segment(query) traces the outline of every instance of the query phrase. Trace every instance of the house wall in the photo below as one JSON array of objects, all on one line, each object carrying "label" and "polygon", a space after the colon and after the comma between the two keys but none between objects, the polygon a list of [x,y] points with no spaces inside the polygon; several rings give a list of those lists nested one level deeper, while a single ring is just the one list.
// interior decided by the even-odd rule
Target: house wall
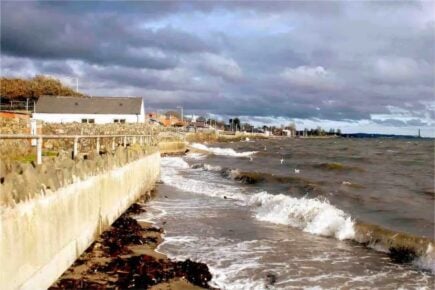
[{"label": "house wall", "polygon": [[34,119],[41,120],[48,123],[60,123],[81,122],[82,119],[94,119],[96,124],[114,123],[114,119],[125,119],[127,123],[144,123],[145,119],[143,110],[142,109],[141,114],[137,115],[129,114],[131,115],[111,114],[62,114],[40,113],[34,113],[33,116]]},{"label": "house wall", "polygon": [[146,114],[143,101],[142,99],[140,114],[139,117],[140,122],[138,123],[141,123],[145,122],[146,116]]}]

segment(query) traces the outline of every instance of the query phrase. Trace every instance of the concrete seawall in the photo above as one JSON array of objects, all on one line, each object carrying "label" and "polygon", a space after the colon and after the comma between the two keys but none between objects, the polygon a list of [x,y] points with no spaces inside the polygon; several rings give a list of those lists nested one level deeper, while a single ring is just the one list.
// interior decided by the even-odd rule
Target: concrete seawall
[{"label": "concrete seawall", "polygon": [[76,259],[94,240],[107,227],[135,201],[138,197],[152,189],[159,176],[160,170],[160,154],[157,152],[126,164],[121,167],[113,169],[67,185],[45,195],[38,196],[30,200],[21,202],[14,207],[0,208],[0,284],[2,289],[44,289],[50,286]]}]

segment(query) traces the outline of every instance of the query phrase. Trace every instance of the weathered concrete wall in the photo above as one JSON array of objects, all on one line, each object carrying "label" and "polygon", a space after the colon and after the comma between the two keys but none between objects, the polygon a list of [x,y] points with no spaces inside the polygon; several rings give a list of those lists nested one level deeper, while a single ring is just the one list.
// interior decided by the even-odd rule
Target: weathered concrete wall
[{"label": "weathered concrete wall", "polygon": [[161,154],[174,154],[183,153],[186,151],[187,147],[187,143],[182,141],[175,141],[171,142],[159,142],[158,146]]},{"label": "weathered concrete wall", "polygon": [[59,188],[53,192],[48,191],[43,195],[37,196],[30,200],[21,202],[12,207],[0,207],[0,284],[2,289],[44,289],[50,286],[53,281],[62,274],[102,231],[106,228],[142,194],[152,189],[160,171],[160,153],[154,153],[131,162],[121,167],[100,173]]},{"label": "weathered concrete wall", "polygon": [[158,148],[153,146],[142,146],[135,144],[126,148],[118,147],[113,151],[100,155],[95,152],[85,153],[80,153],[73,161],[71,158],[71,152],[65,151],[60,151],[57,156],[52,156],[43,157],[43,164],[39,165],[11,160],[0,160],[0,206],[12,207],[16,204],[35,197],[35,196],[52,192],[75,182],[86,179],[90,176],[97,175],[123,166],[132,161],[139,159],[144,155],[156,152]]}]

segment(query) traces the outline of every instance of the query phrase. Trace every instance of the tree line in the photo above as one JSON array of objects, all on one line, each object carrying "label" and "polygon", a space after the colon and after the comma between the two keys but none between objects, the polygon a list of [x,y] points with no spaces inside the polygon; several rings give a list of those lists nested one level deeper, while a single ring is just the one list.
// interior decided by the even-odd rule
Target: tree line
[{"label": "tree line", "polygon": [[1,101],[25,101],[26,99],[33,100],[37,100],[40,96],[47,95],[72,96],[77,96],[84,97],[85,95],[70,88],[64,85],[57,79],[42,75],[38,75],[30,79],[12,78],[6,78],[4,77],[0,78],[0,93]]}]

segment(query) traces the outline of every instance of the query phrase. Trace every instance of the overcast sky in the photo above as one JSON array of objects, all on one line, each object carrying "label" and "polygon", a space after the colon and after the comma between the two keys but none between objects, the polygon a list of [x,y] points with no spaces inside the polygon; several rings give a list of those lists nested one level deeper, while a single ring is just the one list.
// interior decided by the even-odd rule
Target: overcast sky
[{"label": "overcast sky", "polygon": [[33,77],[36,73],[57,76],[70,86],[75,85],[73,78],[78,77],[80,90],[94,96],[143,96],[147,108],[173,108],[182,105],[187,113],[209,113],[226,119],[230,116],[239,116],[244,121],[252,121],[258,124],[284,124],[295,121],[298,128],[309,127],[341,128],[345,132],[375,132],[413,134],[421,127],[423,135],[435,136],[435,55],[435,2],[398,1],[372,2],[343,1],[281,2],[277,1],[251,2],[104,2],[88,1],[66,2],[62,1],[22,2],[1,0],[1,62],[2,76]]}]

